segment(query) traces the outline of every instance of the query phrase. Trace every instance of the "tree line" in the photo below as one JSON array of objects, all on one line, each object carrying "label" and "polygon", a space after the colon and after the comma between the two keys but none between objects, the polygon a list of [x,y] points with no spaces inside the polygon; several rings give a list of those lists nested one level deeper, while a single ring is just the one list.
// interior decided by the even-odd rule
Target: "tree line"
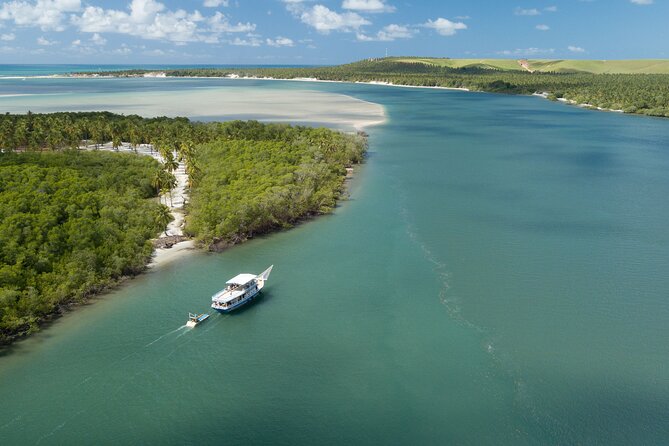
[{"label": "tree line", "polygon": [[[362,161],[366,146],[365,136],[345,134],[334,130],[255,122],[197,123],[184,118],[146,118],[94,112],[14,115],[0,115],[0,345],[37,330],[41,323],[66,308],[144,269],[153,251],[152,241],[172,219],[168,208],[157,200],[158,194],[169,193],[176,183],[173,173],[181,160],[185,163],[191,197],[186,206],[186,233],[195,238],[203,248],[213,249],[241,242],[257,234],[292,225],[301,218],[331,211],[342,194],[346,167]],[[150,144],[162,154],[163,164],[148,156],[94,150],[95,146],[111,143],[116,149],[126,142],[135,148],[142,144]],[[93,150],[75,150],[83,146],[92,146]]]},{"label": "tree line", "polygon": [[[563,98],[581,104],[589,104],[596,107],[652,116],[669,117],[669,74],[597,74],[576,72],[568,73],[513,71],[498,70],[491,67],[474,67],[454,68],[437,66],[417,61],[400,61],[382,58],[371,59],[343,65],[327,67],[281,68],[185,68],[165,71],[168,76],[224,77],[229,75],[256,77],[267,77],[284,79],[303,78],[352,82],[386,82],[398,85],[462,88],[478,91],[513,94],[547,93],[549,100]],[[108,72],[104,74],[122,76],[140,75],[140,71],[130,72]]]},{"label": "tree line", "polygon": [[156,195],[149,176],[160,166],[153,158],[124,154],[65,151],[57,152],[0,153],[0,344],[8,342],[18,335],[34,332],[41,322],[70,303],[78,301],[114,283],[121,277],[135,274],[143,269],[152,252],[151,238],[165,225],[165,206],[150,198]]},{"label": "tree line", "polygon": [[200,146],[198,154],[203,169],[200,184],[192,190],[186,223],[186,232],[211,249],[215,249],[244,241],[248,238],[279,228],[284,228],[307,216],[331,212],[342,193],[347,168],[362,161],[367,146],[363,135],[346,134],[323,128],[295,127],[283,124],[262,125],[256,122],[222,124],[223,133],[229,135]]}]

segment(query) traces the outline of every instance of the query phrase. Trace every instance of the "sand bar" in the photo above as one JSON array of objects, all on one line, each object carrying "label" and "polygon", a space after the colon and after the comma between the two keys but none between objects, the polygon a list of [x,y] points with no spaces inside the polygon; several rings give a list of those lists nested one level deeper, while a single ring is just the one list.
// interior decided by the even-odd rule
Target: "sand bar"
[{"label": "sand bar", "polygon": [[[45,113],[61,111],[107,111],[126,114],[137,114],[144,117],[167,116],[186,116],[195,120],[214,120],[255,119],[260,121],[297,123],[317,126],[324,125],[345,130],[360,130],[368,126],[384,123],[386,117],[382,106],[345,95],[307,90],[255,89],[248,87],[226,86],[225,87],[201,88],[172,91],[126,92],[81,94],[52,93],[18,97],[5,96],[0,98],[0,111],[14,113]],[[183,235],[183,205],[187,196],[185,186],[187,179],[181,162],[175,174],[179,186],[172,192],[172,204],[163,196],[161,201],[170,206],[174,219],[167,227],[167,235]],[[150,267],[159,267],[195,250],[193,241],[183,241],[169,248],[156,248]],[[137,153],[152,156],[162,162],[159,154],[143,145],[137,148]],[[125,142],[118,150],[122,152],[133,151]],[[102,146],[101,150],[114,150],[109,143]]]},{"label": "sand bar", "polygon": [[[318,126],[324,125],[345,130],[355,130],[386,121],[383,106],[340,94],[307,90],[260,88],[237,86],[217,87],[193,88],[182,90],[73,94],[66,93],[18,97],[0,97],[0,112],[25,113],[29,110],[38,113],[46,113],[60,111],[107,111],[126,114],[136,114],[146,117],[166,116],[170,117],[185,116],[195,120],[213,120],[254,119],[266,122],[284,122]],[[103,79],[94,82],[108,82]],[[87,80],[72,80],[83,82]]]}]

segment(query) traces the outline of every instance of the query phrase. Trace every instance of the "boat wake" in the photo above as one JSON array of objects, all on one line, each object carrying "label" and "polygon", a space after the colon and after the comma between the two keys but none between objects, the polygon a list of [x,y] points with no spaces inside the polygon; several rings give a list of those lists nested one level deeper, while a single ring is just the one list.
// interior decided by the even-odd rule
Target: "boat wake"
[{"label": "boat wake", "polygon": [[38,445],[44,440],[55,435],[57,431],[58,431],[64,428],[67,423],[75,418],[81,414],[84,413],[84,410],[80,410],[56,426],[48,433],[43,435],[39,438],[35,444],[36,445]]},{"label": "boat wake", "polygon": [[[186,329],[188,327],[184,324],[176,329],[169,332],[163,335],[162,335],[149,343],[145,345],[145,348],[150,346],[154,344],[164,338],[170,335]],[[185,333],[180,334],[177,338],[181,336],[181,335]]]},{"label": "boat wake", "polygon": [[456,298],[449,293],[450,285],[450,274],[447,268],[447,264],[439,259],[425,242],[420,239],[411,218],[411,214],[406,204],[407,198],[403,192],[400,192],[400,214],[405,224],[406,232],[410,240],[419,247],[425,259],[432,264],[432,268],[437,277],[440,286],[438,296],[441,304],[445,306],[448,312],[449,316],[455,320],[479,331],[481,331],[479,327],[469,321],[462,316],[460,306]]}]

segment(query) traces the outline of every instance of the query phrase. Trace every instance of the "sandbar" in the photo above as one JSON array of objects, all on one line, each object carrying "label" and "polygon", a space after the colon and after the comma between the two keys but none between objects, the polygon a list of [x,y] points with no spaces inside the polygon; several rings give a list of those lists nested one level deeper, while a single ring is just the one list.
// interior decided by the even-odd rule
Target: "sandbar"
[{"label": "sandbar", "polygon": [[[26,97],[0,97],[0,111],[12,113],[47,113],[61,111],[106,111],[125,114],[135,114],[145,117],[165,116],[170,117],[185,116],[195,120],[218,121],[239,119],[244,120],[253,119],[266,122],[282,122],[318,126],[326,126],[351,131],[382,123],[386,120],[384,109],[381,105],[372,103],[341,94],[308,90],[257,88],[242,86],[223,86],[219,87],[189,88],[183,90],[95,93],[71,93],[35,95]],[[110,80],[100,79],[92,82],[106,82]],[[76,80],[72,82],[85,82],[91,80]]]}]

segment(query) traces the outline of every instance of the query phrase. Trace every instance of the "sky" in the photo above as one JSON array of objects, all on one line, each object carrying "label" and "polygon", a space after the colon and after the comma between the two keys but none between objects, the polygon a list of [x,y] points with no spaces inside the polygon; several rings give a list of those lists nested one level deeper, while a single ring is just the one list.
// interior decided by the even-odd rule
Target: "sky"
[{"label": "sky", "polygon": [[0,0],[0,63],[218,64],[321,65],[345,63],[372,57],[395,56],[423,56],[464,58],[622,59],[645,58],[669,58],[669,0],[312,0]]}]

